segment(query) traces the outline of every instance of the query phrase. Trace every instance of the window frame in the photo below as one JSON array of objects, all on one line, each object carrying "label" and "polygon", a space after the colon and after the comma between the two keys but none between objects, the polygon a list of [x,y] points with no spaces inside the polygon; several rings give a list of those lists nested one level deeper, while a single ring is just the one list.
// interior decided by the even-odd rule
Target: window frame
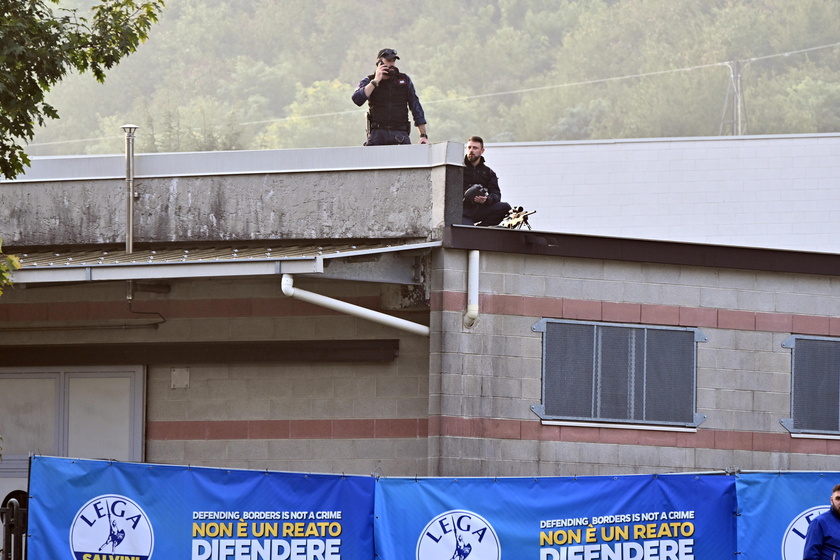
[{"label": "window frame", "polygon": [[792,334],[783,341],[781,347],[791,350],[790,367],[790,417],[780,419],[780,424],[789,432],[794,436],[801,434],[804,438],[810,435],[815,436],[824,436],[828,438],[840,436],[840,392],[839,390],[837,396],[838,416],[838,425],[837,430],[822,430],[811,428],[795,428],[795,413],[794,409],[795,405],[796,383],[796,351],[797,341],[802,340],[831,342],[840,345],[840,339],[836,337],[829,337],[799,334]]},{"label": "window frame", "polygon": [[[541,373],[541,403],[531,406],[531,410],[545,423],[563,423],[583,425],[589,424],[656,429],[663,427],[694,429],[706,419],[706,415],[697,412],[697,342],[707,342],[707,336],[697,327],[686,327],[593,321],[586,321],[566,319],[543,318],[532,326],[532,331],[542,333]],[[648,421],[632,418],[620,419],[612,418],[580,417],[553,415],[546,413],[546,390],[547,347],[548,341],[546,336],[548,324],[590,325],[597,335],[597,328],[612,327],[635,329],[641,331],[660,330],[689,332],[693,333],[692,363],[692,420],[684,422],[676,421],[652,420]]]},{"label": "window frame", "polygon": [[[73,379],[88,379],[92,378],[109,379],[129,378],[128,400],[130,408],[128,422],[128,461],[143,461],[145,445],[145,401],[146,367],[138,366],[121,366],[23,367],[19,368],[7,367],[0,368],[0,379],[54,379],[56,392],[54,403],[55,417],[53,448],[41,454],[63,457],[67,457],[70,440],[70,384]],[[0,463],[0,478],[25,478],[28,474],[29,455],[3,453]]]}]

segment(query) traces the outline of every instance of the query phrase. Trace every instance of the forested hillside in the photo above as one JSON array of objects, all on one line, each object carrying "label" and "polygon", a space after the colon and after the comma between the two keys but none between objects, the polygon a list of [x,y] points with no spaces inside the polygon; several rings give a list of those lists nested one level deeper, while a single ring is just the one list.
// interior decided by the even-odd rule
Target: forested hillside
[{"label": "forested hillside", "polygon": [[[745,134],[840,132],[840,3],[836,0],[516,0],[383,2],[368,0],[168,0],[159,24],[150,30],[150,39],[99,84],[90,75],[70,76],[47,97],[62,117],[40,130],[27,150],[30,155],[121,153],[122,123],[138,124],[137,152],[159,152],[343,146],[363,144],[365,108],[357,108],[349,98],[360,78],[373,72],[376,51],[387,46],[398,50],[400,69],[413,77],[428,119],[431,142],[460,141],[475,133],[490,141],[536,141],[635,137],[670,137]],[[84,0],[61,0],[60,8],[84,7]]]}]

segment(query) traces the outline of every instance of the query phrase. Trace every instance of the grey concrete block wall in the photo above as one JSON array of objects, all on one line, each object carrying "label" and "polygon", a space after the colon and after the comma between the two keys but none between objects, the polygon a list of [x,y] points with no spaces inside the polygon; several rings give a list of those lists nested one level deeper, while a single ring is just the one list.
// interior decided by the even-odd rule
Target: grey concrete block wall
[{"label": "grey concrete block wall", "polygon": [[[840,294],[832,277],[682,266],[481,252],[479,289],[482,306],[477,324],[469,329],[463,325],[467,285],[467,252],[447,250],[439,253],[434,261],[435,275],[444,279],[439,301],[448,302],[432,312],[432,324],[439,325],[441,340],[432,339],[433,364],[440,364],[439,371],[431,370],[431,387],[439,387],[439,413],[473,435],[443,434],[433,451],[442,454],[431,465],[449,476],[533,475],[614,474],[739,469],[774,469],[781,465],[804,464],[805,451],[761,451],[758,436],[768,434],[774,445],[784,447],[792,438],[779,421],[790,416],[791,352],[781,344],[791,332],[756,329],[754,320],[736,328],[723,328],[716,321],[737,321],[754,313],[809,316],[830,318],[840,315]],[[614,429],[609,437],[597,430],[568,436],[581,441],[553,440],[530,408],[541,400],[542,338],[529,327],[544,317],[574,318],[579,309],[599,311],[611,305],[630,305],[639,310],[633,323],[645,323],[644,316],[673,318],[661,323],[655,319],[646,322],[698,327],[709,339],[697,345],[697,412],[708,416],[692,436],[700,444],[692,446],[684,436],[649,436],[650,432]],[[495,439],[497,455],[477,457],[464,451],[471,437]],[[830,465],[832,453],[818,453],[813,465]],[[582,317],[591,321],[624,322],[599,315]],[[482,422],[492,418],[504,427],[494,430]],[[685,316],[703,317],[699,325],[684,321]],[[711,310],[715,325],[702,324]],[[599,442],[598,438],[614,438],[614,443]],[[530,444],[541,439],[537,450]]]},{"label": "grey concrete block wall", "polygon": [[[367,473],[378,467],[390,475],[488,476],[618,474],[649,472],[777,468],[781,465],[830,465],[830,453],[793,453],[739,448],[737,441],[728,448],[716,448],[714,441],[690,446],[671,436],[671,443],[655,444],[645,433],[619,429],[620,435],[597,436],[591,431],[553,439],[540,435],[539,420],[529,408],[541,399],[541,335],[530,328],[540,319],[570,305],[613,304],[736,312],[788,313],[792,309],[813,310],[816,299],[824,317],[833,317],[840,304],[828,279],[787,274],[730,271],[700,267],[654,266],[594,260],[482,253],[480,289],[483,307],[476,326],[468,329],[463,322],[466,282],[466,253],[443,249],[434,253],[432,277],[447,288],[436,295],[449,301],[431,313],[432,339],[400,334],[356,318],[339,315],[217,316],[202,311],[198,316],[171,317],[157,330],[96,332],[68,331],[64,342],[185,340],[286,340],[400,337],[400,355],[393,363],[312,366],[301,364],[165,364],[148,369],[148,421],[154,432],[173,423],[214,422],[221,425],[270,420],[317,421],[427,419],[454,419],[464,433],[405,437],[357,438],[190,437],[170,439],[151,433],[146,448],[148,461],[287,470]],[[698,411],[708,416],[696,433],[714,432],[716,438],[772,436],[789,439],[778,420],[789,415],[790,351],[780,345],[789,332],[700,326],[709,341],[698,344]],[[281,298],[275,279],[248,280],[206,280],[174,281],[169,295],[140,294],[138,304],[169,300],[214,304],[253,300],[252,307]],[[91,306],[123,300],[125,287],[115,284],[11,290],[0,305],[50,304]],[[304,288],[342,298],[377,296],[381,289],[377,284],[301,278]],[[49,332],[2,333],[3,344],[37,344],[51,338]],[[191,367],[190,389],[170,388],[170,367]],[[707,298],[661,297],[685,292],[711,293]],[[779,304],[779,292],[799,295]]]},{"label": "grey concrete block wall", "polygon": [[[429,404],[429,339],[345,315],[315,310],[311,315],[294,308],[293,301],[280,294],[276,279],[172,280],[169,294],[137,293],[133,309],[149,313],[165,302],[172,314],[156,329],[67,329],[56,339],[56,331],[23,328],[16,332],[0,332],[0,345],[24,345],[145,342],[270,341],[368,339],[399,339],[399,355],[391,362],[274,362],[156,363],[147,367],[145,403],[145,460],[150,462],[309,472],[341,472],[366,475],[374,471],[403,476],[427,474],[428,441],[425,433]],[[32,310],[50,308],[65,316],[52,322],[52,327],[89,322],[103,310],[128,308],[123,282],[8,289],[0,302],[0,318],[8,308]],[[382,291],[380,284],[299,278],[299,287],[351,301],[355,298],[375,299]],[[189,387],[172,388],[172,367],[189,369]],[[413,320],[424,320],[422,312],[413,312]],[[2,326],[22,326],[18,319]]]}]

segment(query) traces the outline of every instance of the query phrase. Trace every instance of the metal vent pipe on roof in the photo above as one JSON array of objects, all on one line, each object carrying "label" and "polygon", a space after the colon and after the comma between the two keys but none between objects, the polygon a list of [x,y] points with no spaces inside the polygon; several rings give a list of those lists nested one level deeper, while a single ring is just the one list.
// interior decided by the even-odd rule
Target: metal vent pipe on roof
[{"label": "metal vent pipe on roof", "polygon": [[127,189],[125,246],[126,253],[133,253],[134,205],[134,149],[135,131],[140,127],[132,124],[126,124],[121,127],[125,134],[126,183]]},{"label": "metal vent pipe on roof", "polygon": [[308,302],[323,307],[392,327],[422,336],[428,337],[430,333],[429,327],[376,311],[318,294],[295,288],[293,284],[293,276],[289,274],[282,274],[281,289],[286,296]]},{"label": "metal vent pipe on roof", "polygon": [[[140,127],[132,124],[126,124],[121,127],[125,134],[126,183],[127,189],[126,218],[125,247],[126,254],[133,253],[134,207],[134,200],[135,196],[134,189],[134,133]],[[133,280],[128,280],[126,286],[126,299],[129,301],[133,300],[134,294],[134,284]]]}]

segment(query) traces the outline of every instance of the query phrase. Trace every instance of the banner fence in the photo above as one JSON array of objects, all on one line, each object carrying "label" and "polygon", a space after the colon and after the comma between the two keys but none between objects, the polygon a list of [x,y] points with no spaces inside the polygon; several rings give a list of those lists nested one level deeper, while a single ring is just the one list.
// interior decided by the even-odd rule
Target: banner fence
[{"label": "banner fence", "polygon": [[30,462],[28,557],[84,560],[408,560],[489,560],[514,559],[567,560],[719,560],[727,558],[801,560],[805,532],[811,519],[828,508],[828,497],[840,473],[809,473],[675,474],[575,477],[496,478],[394,478],[253,471],[71,459],[36,456]]}]

